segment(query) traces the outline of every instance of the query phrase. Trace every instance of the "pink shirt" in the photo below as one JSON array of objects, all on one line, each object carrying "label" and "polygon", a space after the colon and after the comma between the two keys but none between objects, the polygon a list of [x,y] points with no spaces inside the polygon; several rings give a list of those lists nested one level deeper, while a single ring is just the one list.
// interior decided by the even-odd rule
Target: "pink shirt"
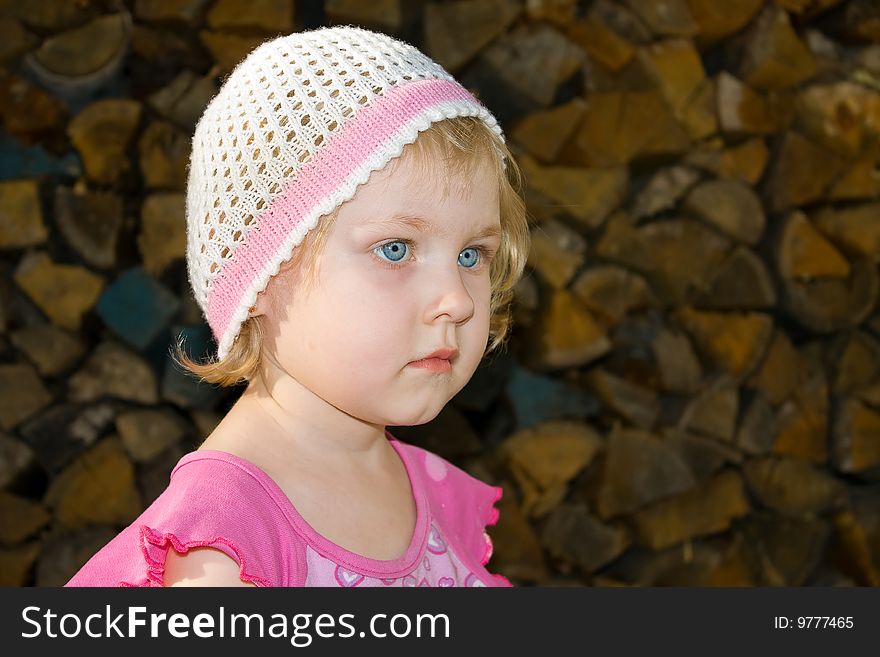
[{"label": "pink shirt", "polygon": [[376,560],[348,551],[317,533],[300,515],[278,485],[259,467],[230,453],[212,450],[194,451],[181,458],[171,473],[169,485],[160,496],[133,522],[92,557],[65,586],[163,586],[164,564],[169,547],[182,554],[194,547],[207,546],[219,549],[240,563],[240,578],[261,586],[513,586],[504,576],[491,573],[485,568],[493,549],[485,527],[497,523],[499,512],[494,506],[503,490],[479,480],[427,450],[399,441],[385,432],[406,468],[417,509],[416,527],[406,553],[396,560]]}]

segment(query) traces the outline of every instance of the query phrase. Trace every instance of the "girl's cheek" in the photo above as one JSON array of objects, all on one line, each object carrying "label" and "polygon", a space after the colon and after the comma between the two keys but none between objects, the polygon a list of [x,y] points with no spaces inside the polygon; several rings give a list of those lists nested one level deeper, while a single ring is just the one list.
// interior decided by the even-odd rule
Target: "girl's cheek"
[{"label": "girl's cheek", "polygon": [[418,277],[418,274],[413,267],[404,266],[399,268],[393,268],[377,262],[373,265],[366,277],[376,289],[386,292],[393,290],[399,291],[401,287],[414,285]]},{"label": "girl's cheek", "polygon": [[334,314],[338,316],[340,308],[348,315],[387,317],[394,316],[389,313],[400,313],[403,303],[412,296],[401,290],[405,285],[399,280],[399,276],[389,276],[387,272],[380,273],[373,272],[362,272],[342,283],[332,305],[334,309]]},{"label": "girl's cheek", "polygon": [[475,300],[482,300],[488,304],[491,294],[491,281],[488,274],[476,278],[470,288],[472,295]]}]

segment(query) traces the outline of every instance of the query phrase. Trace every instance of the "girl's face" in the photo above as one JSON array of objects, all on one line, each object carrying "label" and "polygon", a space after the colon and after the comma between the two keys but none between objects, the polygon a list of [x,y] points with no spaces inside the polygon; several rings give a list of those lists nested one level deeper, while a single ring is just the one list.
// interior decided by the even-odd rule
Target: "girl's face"
[{"label": "girl's face", "polygon": [[[488,164],[483,163],[472,177],[438,175],[427,180],[405,155],[396,162],[375,173],[340,210],[316,266],[315,289],[297,293],[296,279],[275,278],[275,310],[266,312],[266,348],[286,374],[326,402],[349,415],[377,425],[406,426],[429,422],[471,378],[488,344],[491,259],[500,244],[499,192],[496,180]],[[437,371],[412,365],[439,349],[455,349],[448,371]]]}]

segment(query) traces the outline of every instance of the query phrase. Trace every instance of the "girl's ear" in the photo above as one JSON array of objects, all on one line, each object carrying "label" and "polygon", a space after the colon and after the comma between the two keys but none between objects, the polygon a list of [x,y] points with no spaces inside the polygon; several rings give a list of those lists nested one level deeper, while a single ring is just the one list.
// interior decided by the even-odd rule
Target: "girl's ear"
[{"label": "girl's ear", "polygon": [[271,309],[277,315],[280,310],[278,293],[280,289],[281,298],[284,299],[284,291],[298,286],[299,274],[299,266],[293,259],[283,263],[277,274],[269,279],[267,286],[258,295],[254,304],[249,310],[248,318],[260,315],[268,315]]},{"label": "girl's ear", "polygon": [[253,306],[249,310],[248,317],[251,318],[260,315],[266,314],[267,306],[267,295],[265,289],[258,294],[257,299]]}]

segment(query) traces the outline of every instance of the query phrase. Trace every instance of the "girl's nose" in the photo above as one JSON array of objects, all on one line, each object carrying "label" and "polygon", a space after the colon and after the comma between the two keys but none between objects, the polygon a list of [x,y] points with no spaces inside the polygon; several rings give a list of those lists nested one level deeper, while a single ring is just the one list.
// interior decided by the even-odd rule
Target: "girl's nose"
[{"label": "girl's nose", "polygon": [[435,284],[430,286],[431,294],[428,298],[428,304],[426,310],[426,323],[432,323],[442,317],[446,317],[457,324],[464,322],[473,315],[475,307],[474,300],[464,281],[466,274],[462,272],[460,267],[456,266],[455,268],[446,267],[438,268],[435,274]]}]

